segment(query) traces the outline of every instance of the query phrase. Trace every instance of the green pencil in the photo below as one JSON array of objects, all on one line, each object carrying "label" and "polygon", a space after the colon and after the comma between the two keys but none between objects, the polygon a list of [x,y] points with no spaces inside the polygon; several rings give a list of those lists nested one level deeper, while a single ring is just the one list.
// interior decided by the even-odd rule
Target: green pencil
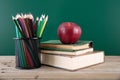
[{"label": "green pencil", "polygon": [[42,18],[43,17],[41,17],[38,23],[37,35],[38,38],[41,30],[41,28],[43,23]]}]

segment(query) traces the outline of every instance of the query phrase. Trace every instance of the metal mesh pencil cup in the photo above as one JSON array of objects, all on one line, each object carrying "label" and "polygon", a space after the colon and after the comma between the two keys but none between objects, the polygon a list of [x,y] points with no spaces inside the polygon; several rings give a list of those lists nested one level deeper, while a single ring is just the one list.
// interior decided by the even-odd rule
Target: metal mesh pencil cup
[{"label": "metal mesh pencil cup", "polygon": [[16,62],[16,66],[17,68],[28,69],[39,68],[41,66],[40,57],[40,53],[39,55],[38,50],[40,42],[40,38],[14,38],[15,42],[15,48]]}]

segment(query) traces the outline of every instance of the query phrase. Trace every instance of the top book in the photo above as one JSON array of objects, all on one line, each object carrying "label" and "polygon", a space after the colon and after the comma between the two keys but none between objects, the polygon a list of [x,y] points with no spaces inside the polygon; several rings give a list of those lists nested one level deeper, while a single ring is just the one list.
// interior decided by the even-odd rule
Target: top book
[{"label": "top book", "polygon": [[93,46],[92,41],[85,41],[79,40],[77,43],[73,44],[63,44],[58,40],[48,40],[50,41],[41,42],[40,44],[40,48],[43,49],[55,49],[68,50],[77,50],[91,48]]}]

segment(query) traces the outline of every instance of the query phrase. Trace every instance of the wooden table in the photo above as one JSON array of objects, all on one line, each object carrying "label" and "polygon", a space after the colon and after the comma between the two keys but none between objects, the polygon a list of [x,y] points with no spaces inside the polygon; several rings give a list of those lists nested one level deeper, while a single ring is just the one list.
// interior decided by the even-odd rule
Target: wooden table
[{"label": "wooden table", "polygon": [[15,57],[13,56],[0,56],[0,80],[29,80],[27,79],[32,80],[102,80],[100,79],[105,80],[120,80],[120,56],[106,56],[105,58],[105,62],[101,64],[93,66],[83,69],[81,69],[77,71],[72,72],[63,70],[62,69],[52,68],[54,67],[42,66],[42,67],[37,69],[27,70],[16,69],[15,66]]}]

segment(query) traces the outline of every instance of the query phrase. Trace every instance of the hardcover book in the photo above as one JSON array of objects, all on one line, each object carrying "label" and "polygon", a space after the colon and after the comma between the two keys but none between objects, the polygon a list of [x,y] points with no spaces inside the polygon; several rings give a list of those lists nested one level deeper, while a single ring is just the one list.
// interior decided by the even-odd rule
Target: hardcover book
[{"label": "hardcover book", "polygon": [[41,42],[40,47],[42,49],[46,49],[59,50],[63,50],[61,51],[66,50],[71,50],[69,51],[73,50],[77,50],[91,48],[93,46],[92,43],[92,41],[83,41],[79,40],[77,43],[73,44],[63,44],[58,40],[48,40],[50,41]]},{"label": "hardcover book", "polygon": [[64,69],[72,71],[82,68],[83,68],[97,64],[105,62],[104,61],[104,52],[102,51],[97,51],[93,52],[88,52],[88,53],[77,56],[73,56],[63,55],[59,55],[47,54],[43,53],[41,54],[42,58],[42,64],[55,67]]},{"label": "hardcover book", "polygon": [[61,51],[53,50],[43,50],[43,49],[39,51],[42,53],[53,54],[57,54],[70,55],[77,55],[84,54],[88,52],[93,52],[93,48],[86,48],[88,49],[84,49],[72,51],[67,50],[65,51],[66,50]]}]

